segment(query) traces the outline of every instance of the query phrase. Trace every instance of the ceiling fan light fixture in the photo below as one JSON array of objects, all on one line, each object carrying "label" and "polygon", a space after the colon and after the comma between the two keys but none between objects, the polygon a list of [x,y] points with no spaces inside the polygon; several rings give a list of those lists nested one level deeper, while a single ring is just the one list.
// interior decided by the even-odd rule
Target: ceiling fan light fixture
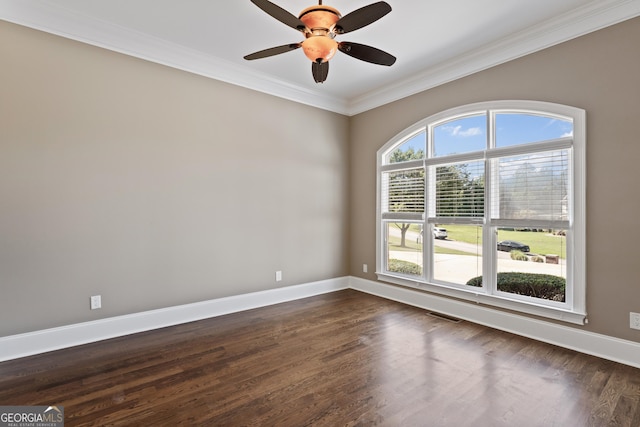
[{"label": "ceiling fan light fixture", "polygon": [[331,29],[341,17],[341,15],[337,9],[329,6],[316,5],[307,8],[302,11],[299,16],[300,21],[304,23],[307,28],[312,30],[317,29]]},{"label": "ceiling fan light fixture", "polygon": [[338,43],[333,39],[328,36],[319,35],[309,37],[302,42],[302,47],[305,54],[312,62],[327,62],[335,55],[338,49]]},{"label": "ceiling fan light fixture", "polygon": [[351,32],[371,24],[391,12],[391,6],[384,1],[378,1],[353,11],[343,17],[338,10],[332,7],[322,5],[322,0],[317,5],[306,8],[297,17],[284,9],[268,0],[250,0],[257,6],[265,12],[284,24],[304,34],[305,40],[299,43],[291,43],[266,49],[244,56],[246,60],[265,58],[302,48],[305,54],[312,62],[312,75],[316,83],[322,83],[327,79],[329,68],[329,60],[339,51],[359,60],[375,64],[389,66],[396,62],[396,58],[388,53],[376,48],[362,44],[345,41],[339,43],[334,40],[335,36]]}]

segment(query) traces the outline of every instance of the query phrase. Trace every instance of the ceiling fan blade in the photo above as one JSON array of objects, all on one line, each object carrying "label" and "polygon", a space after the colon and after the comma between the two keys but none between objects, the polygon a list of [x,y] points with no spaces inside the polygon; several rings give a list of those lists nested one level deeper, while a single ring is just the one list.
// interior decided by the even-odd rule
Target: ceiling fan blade
[{"label": "ceiling fan blade", "polygon": [[342,52],[357,59],[376,64],[390,66],[394,64],[396,60],[396,58],[388,53],[373,47],[361,44],[349,42],[342,42],[338,44],[338,49]]},{"label": "ceiling fan blade", "polygon": [[312,62],[312,71],[313,77],[316,83],[323,83],[327,79],[329,68],[329,62]]},{"label": "ceiling fan blade", "polygon": [[265,12],[281,22],[299,31],[303,31],[306,27],[304,23],[298,18],[289,12],[282,8],[267,0],[251,0],[252,4],[253,3]]},{"label": "ceiling fan blade", "polygon": [[244,56],[244,60],[253,60],[272,56],[284,53],[299,48],[301,45],[301,43],[297,43],[293,44],[289,44],[270,48],[263,50]]},{"label": "ceiling fan blade", "polygon": [[337,33],[342,34],[353,31],[373,23],[387,14],[392,10],[390,5],[383,1],[379,1],[379,2],[368,5],[347,14],[336,22],[335,27]]}]

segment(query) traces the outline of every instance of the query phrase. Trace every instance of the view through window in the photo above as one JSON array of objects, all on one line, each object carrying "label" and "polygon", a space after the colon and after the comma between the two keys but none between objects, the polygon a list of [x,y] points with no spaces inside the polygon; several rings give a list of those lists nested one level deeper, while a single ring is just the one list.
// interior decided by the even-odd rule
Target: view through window
[{"label": "view through window", "polygon": [[584,259],[584,111],[561,105],[528,101],[499,101],[460,107],[429,117],[396,136],[378,152],[378,251],[377,272],[380,279],[469,299],[481,296],[486,303],[578,323],[583,322],[585,306]]}]

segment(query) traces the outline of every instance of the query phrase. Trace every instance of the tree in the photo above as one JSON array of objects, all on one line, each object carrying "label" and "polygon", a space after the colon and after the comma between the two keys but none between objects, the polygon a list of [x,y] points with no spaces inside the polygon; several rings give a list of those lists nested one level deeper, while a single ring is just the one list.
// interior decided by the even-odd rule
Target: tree
[{"label": "tree", "polygon": [[[403,171],[390,174],[389,191],[389,212],[419,212],[424,210],[424,169],[413,169],[411,170]],[[397,163],[420,159],[424,159],[424,151],[411,148],[404,150],[404,151],[399,148],[392,152],[388,162],[393,163]],[[400,247],[406,247],[406,234],[410,227],[411,223],[393,223],[400,230],[401,236]]]},{"label": "tree", "polygon": [[406,234],[409,229],[411,224],[409,223],[394,223],[394,225],[400,229],[401,235],[400,247],[406,247]]},{"label": "tree", "polygon": [[389,163],[398,163],[407,161],[412,160],[418,160],[424,158],[424,150],[420,149],[416,151],[412,148],[409,148],[403,151],[400,147],[392,152],[389,159]]},{"label": "tree", "polygon": [[479,217],[484,216],[484,190],[485,188],[484,175],[474,178],[469,178],[465,185],[463,192],[462,207],[462,212],[466,212],[466,216]]},{"label": "tree", "polygon": [[484,175],[473,177],[466,164],[456,164],[436,167],[436,216],[441,217],[472,217],[484,215]]}]

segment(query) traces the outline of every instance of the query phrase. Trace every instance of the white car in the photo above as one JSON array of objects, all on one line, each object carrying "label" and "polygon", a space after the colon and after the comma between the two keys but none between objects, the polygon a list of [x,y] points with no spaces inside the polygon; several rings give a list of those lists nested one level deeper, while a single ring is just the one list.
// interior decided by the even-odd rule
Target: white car
[{"label": "white car", "polygon": [[434,238],[439,239],[445,239],[448,237],[447,230],[443,228],[434,227],[433,230],[433,232]]}]

